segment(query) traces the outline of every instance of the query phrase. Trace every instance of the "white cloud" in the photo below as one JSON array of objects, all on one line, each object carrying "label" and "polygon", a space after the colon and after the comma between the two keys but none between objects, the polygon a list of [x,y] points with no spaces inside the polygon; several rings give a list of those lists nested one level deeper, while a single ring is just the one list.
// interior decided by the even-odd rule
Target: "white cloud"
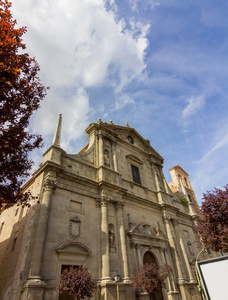
[{"label": "white cloud", "polygon": [[227,184],[227,176],[228,168],[226,163],[228,158],[228,128],[226,119],[224,120],[219,120],[217,126],[217,130],[211,130],[211,132],[209,141],[204,140],[204,153],[201,158],[196,161],[194,173],[194,176],[192,176],[192,183],[195,189],[196,194],[199,201],[202,195],[202,191],[205,192],[208,190],[212,190],[215,186],[220,188]]},{"label": "white cloud", "polygon": [[201,96],[192,97],[186,100],[187,104],[187,105],[184,109],[182,113],[182,118],[185,119],[186,119],[192,116],[192,115],[197,113],[203,106],[205,102],[205,100],[204,96],[201,95]]},{"label": "white cloud", "polygon": [[215,141],[213,141],[212,146],[213,147],[209,147],[210,150],[204,154],[204,155],[198,162],[198,163],[202,163],[208,161],[206,160],[210,159],[211,155],[215,153],[216,151],[225,146],[228,145],[228,135],[227,130],[226,132],[222,132],[224,133],[218,136],[217,137]]},{"label": "white cloud", "polygon": [[[146,37],[148,26],[141,26],[137,36],[133,36],[133,32],[129,30],[125,30],[123,21],[117,21],[115,12],[105,9],[105,1],[77,1],[67,0],[63,1],[45,0],[38,1],[31,6],[24,0],[19,0],[14,4],[15,15],[20,22],[28,25],[28,31],[26,41],[28,48],[37,58],[43,72],[46,76],[48,82],[60,86],[82,85],[86,87],[96,86],[105,83],[107,78],[113,74],[109,74],[110,66],[114,66],[118,79],[115,84],[122,87],[135,77],[139,76],[145,67],[144,60],[145,50],[148,44]],[[129,79],[129,74],[133,74]]]},{"label": "white cloud", "polygon": [[[33,126],[33,130],[45,136],[53,132],[59,112],[63,114],[63,135],[66,139],[65,143],[66,147],[82,133],[81,128],[85,126],[90,110],[88,88],[110,86],[116,94],[120,94],[125,86],[134,79],[140,79],[146,67],[144,61],[145,51],[148,45],[147,36],[149,26],[132,21],[134,29],[126,28],[125,21],[118,16],[115,1],[111,0],[56,0],[43,0],[35,1],[17,0],[13,5],[12,11],[13,17],[17,19],[19,26],[27,26],[28,31],[24,38],[30,56],[35,56],[41,68],[40,78],[45,85],[50,85],[51,89],[36,116]],[[117,107],[127,103],[126,97],[123,103],[117,102]]]},{"label": "white cloud", "polygon": [[129,104],[133,104],[136,102],[130,97],[128,96],[130,95],[124,94],[120,95],[119,95],[118,99],[115,104],[115,106],[113,110],[113,111],[122,109],[124,107]]},{"label": "white cloud", "polygon": [[[145,9],[147,9],[149,7],[150,9],[154,9],[153,8],[160,5],[160,3],[158,1],[154,0],[144,0],[143,6],[139,6],[142,7]],[[138,2],[140,2],[140,0],[130,0],[129,2],[131,6],[131,9],[136,11],[137,10],[139,9]]]},{"label": "white cloud", "polygon": [[38,131],[46,136],[54,132],[58,117],[61,112],[63,116],[62,137],[61,142],[61,146],[65,149],[71,151],[70,145],[71,141],[76,140],[84,131],[88,124],[89,98],[84,88],[80,87],[73,94],[69,95],[65,95],[60,94],[59,96],[55,97],[52,95],[58,95],[58,90],[53,91],[51,96],[48,100],[46,104],[37,112],[35,120],[33,125],[35,132]]}]

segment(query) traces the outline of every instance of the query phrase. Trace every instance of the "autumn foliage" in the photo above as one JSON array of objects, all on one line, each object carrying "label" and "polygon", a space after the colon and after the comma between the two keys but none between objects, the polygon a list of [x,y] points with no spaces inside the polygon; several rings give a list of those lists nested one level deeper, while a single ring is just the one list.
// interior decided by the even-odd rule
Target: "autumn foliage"
[{"label": "autumn foliage", "polygon": [[228,252],[228,185],[224,186],[224,190],[215,188],[211,191],[206,192],[203,196],[203,200],[201,208],[201,216],[198,222],[196,229],[196,233],[199,239],[202,248],[211,250],[215,251]]},{"label": "autumn foliage", "polygon": [[38,76],[39,66],[34,58],[30,58],[28,54],[24,52],[26,47],[22,40],[22,36],[27,31],[25,27],[19,28],[15,28],[17,20],[13,20],[10,10],[11,3],[6,0],[0,0],[0,95],[0,137],[1,141],[0,150],[0,206],[8,206],[20,200],[21,202],[26,201],[26,196],[19,193],[20,188],[32,165],[32,161],[28,157],[29,152],[36,148],[41,147],[42,141],[41,136],[30,134],[28,130],[29,121],[32,114],[40,105],[40,101],[46,96],[46,88],[41,84]]},{"label": "autumn foliage", "polygon": [[70,295],[74,297],[75,300],[78,299],[76,300],[84,299],[92,297],[95,286],[94,282],[92,280],[91,275],[89,271],[87,266],[79,265],[81,266],[75,267],[70,267],[69,269],[65,269],[61,275],[59,285],[57,286],[57,290],[61,293],[66,292]]},{"label": "autumn foliage", "polygon": [[138,290],[142,289],[151,295],[155,294],[161,290],[161,288],[165,286],[164,282],[167,277],[172,274],[172,269],[169,265],[165,264],[161,269],[158,269],[157,265],[154,263],[150,263],[152,264],[145,263],[147,264],[142,265],[139,270],[137,274],[133,279],[132,283],[132,287],[134,290]]}]

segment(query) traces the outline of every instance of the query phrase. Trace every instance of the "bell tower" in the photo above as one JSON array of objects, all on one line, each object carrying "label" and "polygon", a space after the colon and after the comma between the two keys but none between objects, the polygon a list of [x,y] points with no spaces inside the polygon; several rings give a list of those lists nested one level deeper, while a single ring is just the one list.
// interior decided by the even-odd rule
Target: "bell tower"
[{"label": "bell tower", "polygon": [[168,184],[172,191],[172,192],[178,196],[178,198],[183,198],[187,200],[189,204],[193,207],[194,211],[191,213],[196,214],[198,214],[199,210],[199,206],[193,189],[191,183],[189,179],[188,173],[184,171],[184,169],[178,164],[173,167],[169,169],[171,175],[172,181]]}]

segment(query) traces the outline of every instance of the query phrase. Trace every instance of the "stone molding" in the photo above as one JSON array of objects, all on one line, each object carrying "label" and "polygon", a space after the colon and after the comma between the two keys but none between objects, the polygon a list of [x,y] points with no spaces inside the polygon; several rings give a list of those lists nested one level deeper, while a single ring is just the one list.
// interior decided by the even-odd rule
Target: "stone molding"
[{"label": "stone molding", "polygon": [[124,204],[123,202],[117,201],[119,202],[115,202],[115,207],[116,211],[121,210],[123,210]]},{"label": "stone molding", "polygon": [[51,189],[54,193],[54,189],[55,190],[57,186],[57,182],[56,180],[52,180],[48,178],[46,178],[44,182],[43,189],[45,191],[51,191]]}]

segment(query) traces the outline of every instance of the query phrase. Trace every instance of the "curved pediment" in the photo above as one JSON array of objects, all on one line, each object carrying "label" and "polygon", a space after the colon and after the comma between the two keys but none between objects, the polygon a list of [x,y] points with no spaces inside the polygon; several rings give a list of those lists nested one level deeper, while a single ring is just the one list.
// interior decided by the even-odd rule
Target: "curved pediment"
[{"label": "curved pediment", "polygon": [[91,254],[91,250],[89,248],[82,244],[77,242],[70,242],[60,245],[56,250],[56,252],[59,254],[71,254],[79,255],[77,254],[84,255],[89,255]]}]

